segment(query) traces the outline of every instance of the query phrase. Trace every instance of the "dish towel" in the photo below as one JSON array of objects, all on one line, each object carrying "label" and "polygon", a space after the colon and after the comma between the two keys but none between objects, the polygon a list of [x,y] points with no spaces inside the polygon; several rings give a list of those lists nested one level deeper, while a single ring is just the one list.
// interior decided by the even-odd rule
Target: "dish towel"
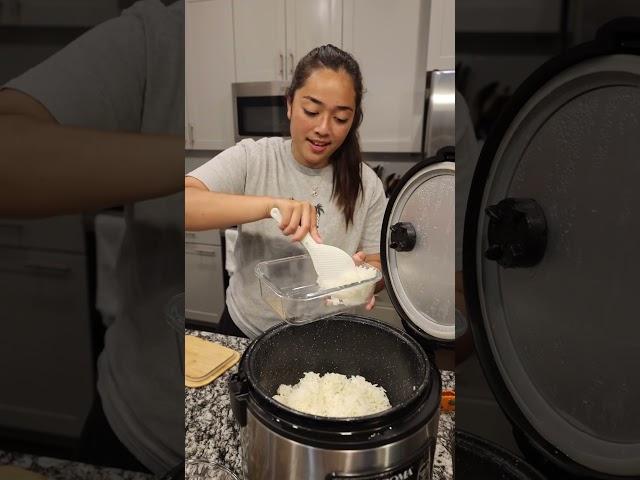
[{"label": "dish towel", "polygon": [[238,235],[237,229],[225,229],[225,267],[230,277],[236,270],[236,262],[234,253],[235,245]]}]

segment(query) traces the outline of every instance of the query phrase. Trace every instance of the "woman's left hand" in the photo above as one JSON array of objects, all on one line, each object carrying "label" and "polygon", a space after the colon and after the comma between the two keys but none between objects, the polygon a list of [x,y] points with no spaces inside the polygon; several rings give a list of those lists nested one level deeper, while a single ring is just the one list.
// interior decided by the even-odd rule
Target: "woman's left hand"
[{"label": "woman's left hand", "polygon": [[[366,254],[362,251],[360,251],[355,254],[352,257],[356,266],[360,265],[366,261]],[[375,304],[375,296],[372,292],[372,295],[365,307],[366,310],[369,311],[373,309]]]}]

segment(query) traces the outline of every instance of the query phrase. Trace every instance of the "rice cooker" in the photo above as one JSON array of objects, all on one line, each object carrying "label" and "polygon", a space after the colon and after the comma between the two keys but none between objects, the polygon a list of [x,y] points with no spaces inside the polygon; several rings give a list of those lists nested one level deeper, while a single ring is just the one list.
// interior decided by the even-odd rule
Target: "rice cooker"
[{"label": "rice cooker", "polygon": [[[243,354],[237,373],[231,377],[229,385],[232,409],[240,428],[245,478],[249,480],[425,480],[431,479],[440,410],[441,380],[433,359],[434,350],[453,344],[455,336],[454,313],[454,172],[453,149],[442,149],[437,155],[419,163],[403,177],[390,199],[385,213],[381,246],[385,284],[406,328],[406,333],[378,321],[361,316],[344,314],[298,326],[283,324],[275,326],[253,341]],[[319,373],[334,372],[349,376],[360,375],[370,382],[384,387],[393,407],[379,414],[349,418],[333,418],[310,415],[286,407],[272,398],[280,384],[296,384],[308,370]]]},{"label": "rice cooker", "polygon": [[460,480],[547,480],[544,476],[535,468],[519,457],[497,445],[471,433],[456,429],[455,436],[455,479]]},{"label": "rice cooker", "polygon": [[572,49],[546,63],[521,85],[484,146],[474,174],[465,221],[463,271],[469,320],[478,357],[490,387],[514,429],[515,436],[527,459],[550,478],[577,479],[640,479],[640,351],[637,340],[640,335],[636,301],[640,258],[640,204],[637,185],[640,178],[640,19],[614,20],[599,30],[595,40]]},{"label": "rice cooker", "polygon": [[457,332],[456,325],[454,279],[455,258],[455,152],[453,147],[443,147],[434,157],[418,163],[404,175],[390,197],[384,216],[381,237],[381,259],[386,289],[406,331],[419,342],[434,362],[438,350],[453,350]]}]

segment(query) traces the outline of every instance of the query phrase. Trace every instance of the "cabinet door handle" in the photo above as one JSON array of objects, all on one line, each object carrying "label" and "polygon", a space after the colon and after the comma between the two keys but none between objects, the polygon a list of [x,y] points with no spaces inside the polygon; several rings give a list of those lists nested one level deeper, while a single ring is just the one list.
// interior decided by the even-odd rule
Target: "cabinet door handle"
[{"label": "cabinet door handle", "polygon": [[294,58],[293,53],[290,52],[289,54],[290,56],[290,73],[293,78],[294,70]]},{"label": "cabinet door handle", "polygon": [[194,145],[193,124],[189,124],[189,136],[190,146],[193,147]]},{"label": "cabinet door handle", "polygon": [[217,252],[208,250],[196,248],[195,250],[194,248],[194,252],[200,255],[211,256],[216,256],[216,253]]},{"label": "cabinet door handle", "polygon": [[207,256],[211,256],[215,257],[217,252],[214,250],[200,247],[196,247],[192,243],[191,246],[186,246],[185,249],[185,254],[198,255]]},{"label": "cabinet door handle", "polygon": [[280,75],[283,79],[284,77],[284,56],[281,52],[279,55],[280,59]]}]

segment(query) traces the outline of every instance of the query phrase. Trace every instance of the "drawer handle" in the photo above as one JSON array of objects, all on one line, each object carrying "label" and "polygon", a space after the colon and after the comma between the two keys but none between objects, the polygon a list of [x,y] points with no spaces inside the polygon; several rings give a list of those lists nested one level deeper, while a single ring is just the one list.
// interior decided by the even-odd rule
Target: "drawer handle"
[{"label": "drawer handle", "polygon": [[210,256],[215,256],[217,252],[208,250],[196,248],[195,250],[194,248],[194,252],[198,254]]}]

